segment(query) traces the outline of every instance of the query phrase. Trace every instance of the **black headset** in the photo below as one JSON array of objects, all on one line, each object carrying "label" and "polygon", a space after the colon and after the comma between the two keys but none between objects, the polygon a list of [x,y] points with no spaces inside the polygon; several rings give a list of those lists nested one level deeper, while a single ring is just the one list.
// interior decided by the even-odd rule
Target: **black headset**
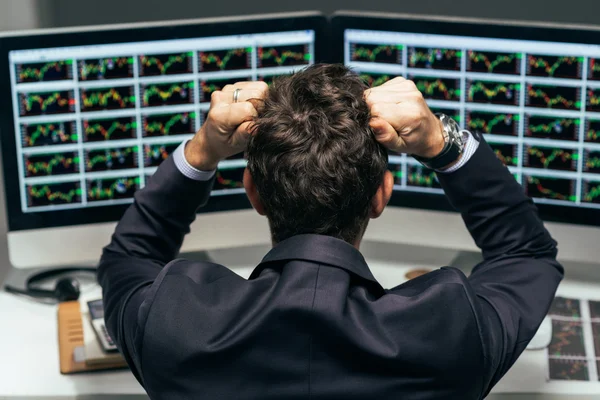
[{"label": "black headset", "polygon": [[24,289],[18,288],[14,286],[5,285],[5,290],[10,293],[26,295],[33,298],[44,299],[52,299],[61,302],[78,300],[81,291],[79,281],[73,277],[63,277],[58,279],[53,290],[42,289],[34,286],[39,282],[53,277],[53,276],[76,272],[85,272],[96,273],[96,268],[88,267],[73,267],[69,268],[61,268],[48,270],[36,273],[28,277],[25,282]]}]

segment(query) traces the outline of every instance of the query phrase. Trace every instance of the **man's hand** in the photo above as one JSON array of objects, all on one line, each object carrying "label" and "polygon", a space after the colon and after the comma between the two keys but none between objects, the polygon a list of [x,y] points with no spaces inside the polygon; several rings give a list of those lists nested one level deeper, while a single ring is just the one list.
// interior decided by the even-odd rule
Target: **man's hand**
[{"label": "man's hand", "polygon": [[[214,91],[211,96],[211,104],[207,119],[201,128],[185,148],[185,157],[189,164],[197,169],[207,171],[214,170],[221,160],[244,151],[251,133],[253,120],[257,115],[259,108],[268,90],[268,85],[264,82],[241,82],[225,86],[222,91]],[[234,94],[236,89],[240,89],[237,98],[237,102],[234,103]]]},{"label": "man's hand", "polygon": [[380,86],[365,91],[365,98],[370,108],[372,118],[370,124],[379,142],[392,151],[430,158],[437,156],[442,150],[444,146],[443,127],[442,123],[431,111],[414,83],[401,77],[397,77]]}]

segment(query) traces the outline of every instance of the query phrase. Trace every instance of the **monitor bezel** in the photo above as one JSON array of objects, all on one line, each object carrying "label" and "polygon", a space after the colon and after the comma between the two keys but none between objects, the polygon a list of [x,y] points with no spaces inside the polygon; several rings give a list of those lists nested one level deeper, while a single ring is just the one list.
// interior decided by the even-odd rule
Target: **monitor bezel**
[{"label": "monitor bezel", "polygon": [[[8,232],[118,221],[129,205],[117,205],[34,213],[23,213],[21,209],[19,179],[17,170],[16,139],[14,131],[14,123],[10,74],[9,53],[14,50],[21,50],[159,40],[166,40],[247,34],[308,30],[315,31],[315,62],[329,62],[328,53],[327,19],[321,12],[303,12],[299,13],[273,14],[251,16],[166,22],[141,23],[25,32],[0,36],[0,103],[9,106],[0,108],[0,145],[2,149],[2,160]],[[244,193],[211,198],[206,206],[198,211],[202,213],[247,209],[252,207]]]},{"label": "monitor bezel", "polygon": [[[400,14],[369,13],[354,11],[341,11],[334,14],[331,20],[331,39],[332,57],[344,63],[344,50],[345,30],[352,29],[392,32],[404,32],[445,35],[498,38],[588,44],[600,44],[600,27],[542,23],[540,22],[505,22],[497,20]],[[600,226],[600,209],[583,208],[536,203],[541,218],[548,221],[591,226]],[[445,195],[400,191],[394,191],[389,205],[393,206],[449,212],[456,212]],[[473,35],[479,31],[482,35]]]}]

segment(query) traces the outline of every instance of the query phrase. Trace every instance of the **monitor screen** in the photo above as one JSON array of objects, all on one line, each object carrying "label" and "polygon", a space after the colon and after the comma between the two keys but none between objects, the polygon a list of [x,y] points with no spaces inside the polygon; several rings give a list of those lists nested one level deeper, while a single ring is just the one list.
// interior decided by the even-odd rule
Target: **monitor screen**
[{"label": "monitor screen", "polygon": [[[315,62],[318,55],[316,44],[323,22],[320,17],[308,17],[190,25],[123,30],[113,30],[41,36],[41,40],[6,38],[13,46],[5,55],[5,74],[10,81],[1,123],[9,225],[10,231],[116,220],[132,200],[133,194],[144,185],[160,164],[185,140],[191,138],[207,117],[212,92],[239,81],[256,80],[270,81],[276,76],[288,74]],[[202,211],[225,210],[248,207],[241,181],[246,162],[241,154],[222,162],[219,166],[210,202]]]},{"label": "monitor screen", "polygon": [[[400,21],[338,17],[338,42],[344,53],[339,56],[372,86],[381,85],[393,77],[400,76],[413,80],[433,111],[451,116],[465,129],[482,132],[496,154],[542,210],[546,219],[600,225],[600,45],[574,41],[573,32],[562,30],[494,26],[426,21]],[[434,172],[423,167],[410,156],[390,153],[390,169],[395,177],[394,204],[441,209],[449,207]],[[600,44],[600,31],[586,38]]]}]

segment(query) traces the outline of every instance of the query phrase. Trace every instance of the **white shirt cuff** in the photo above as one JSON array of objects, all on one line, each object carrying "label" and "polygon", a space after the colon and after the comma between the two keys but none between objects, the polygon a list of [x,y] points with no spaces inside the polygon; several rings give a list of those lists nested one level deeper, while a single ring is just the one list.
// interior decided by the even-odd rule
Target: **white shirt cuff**
[{"label": "white shirt cuff", "polygon": [[216,170],[209,171],[205,171],[199,170],[190,165],[186,159],[184,151],[185,147],[189,140],[186,140],[177,148],[173,154],[173,158],[176,166],[181,173],[188,178],[197,181],[207,181],[211,179],[215,173]]},{"label": "white shirt cuff", "polygon": [[479,141],[474,138],[470,132],[463,130],[462,133],[466,137],[465,141],[465,145],[462,156],[458,162],[449,168],[442,171],[436,171],[442,173],[451,173],[456,171],[466,164],[473,155],[477,149],[479,145]]}]

